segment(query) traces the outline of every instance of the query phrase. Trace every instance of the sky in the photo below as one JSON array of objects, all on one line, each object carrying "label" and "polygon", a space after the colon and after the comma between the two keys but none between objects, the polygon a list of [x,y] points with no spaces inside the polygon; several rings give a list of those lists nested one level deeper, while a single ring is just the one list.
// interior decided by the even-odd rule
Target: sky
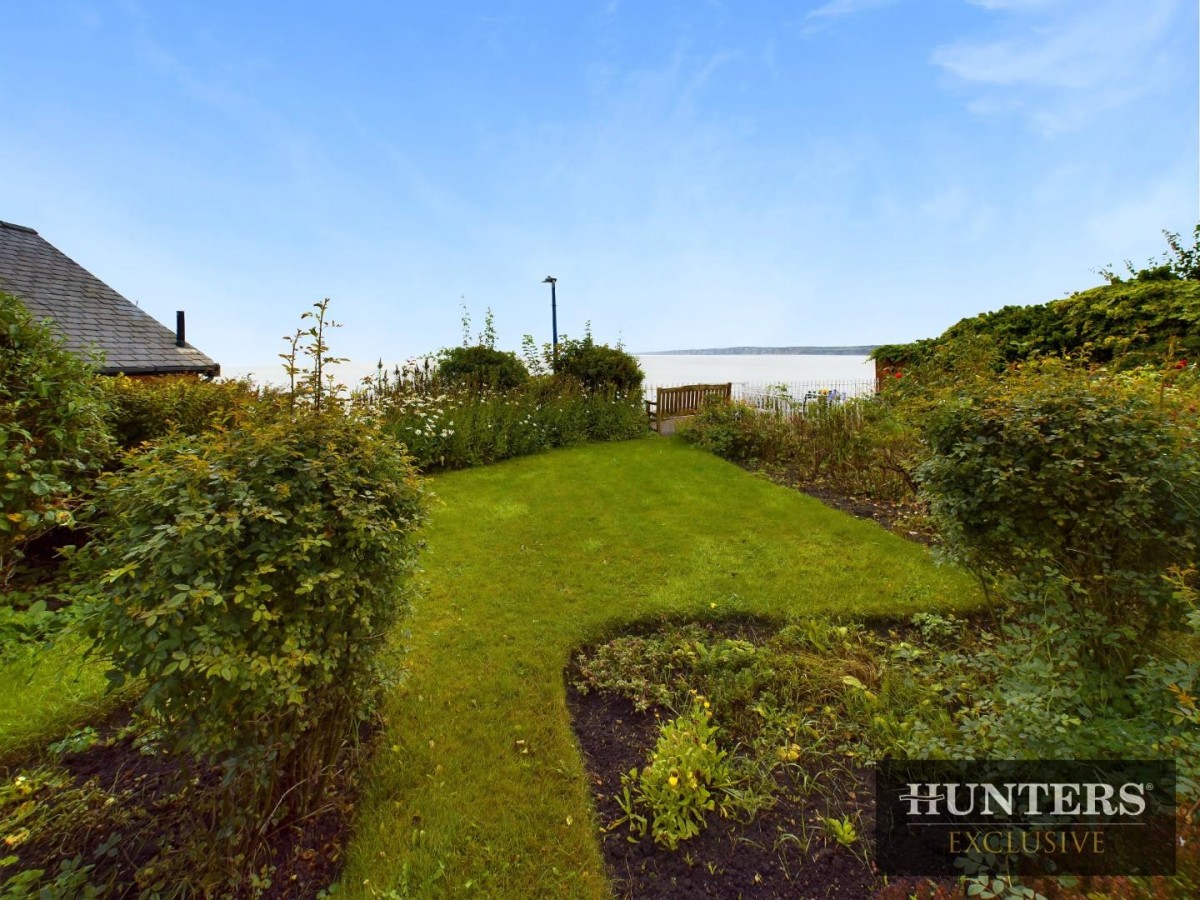
[{"label": "sky", "polygon": [[40,0],[5,5],[0,66],[0,219],[28,226],[168,326],[186,309],[189,341],[229,369],[272,363],[310,304],[331,297],[334,353],[361,362],[400,360],[461,342],[464,303],[477,333],[491,308],[501,348],[516,349],[525,333],[550,341],[549,275],[557,276],[558,330],[643,351],[740,345],[888,344],[937,334],[960,318],[1011,304],[1043,302],[1102,283],[1096,269],[1164,254],[1163,229],[1189,234],[1200,219],[1197,3],[1187,0],[542,0],[440,0],[436,2]]}]

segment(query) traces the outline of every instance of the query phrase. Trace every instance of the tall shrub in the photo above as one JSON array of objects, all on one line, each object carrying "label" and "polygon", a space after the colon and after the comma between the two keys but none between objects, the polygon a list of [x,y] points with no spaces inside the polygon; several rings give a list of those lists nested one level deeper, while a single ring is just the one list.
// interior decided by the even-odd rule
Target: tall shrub
[{"label": "tall shrub", "polygon": [[524,365],[515,353],[500,351],[485,345],[451,347],[440,352],[437,374],[448,383],[465,383],[474,387],[485,387],[503,391],[517,387],[528,380],[529,374]]},{"label": "tall shrub", "polygon": [[785,417],[762,412],[741,401],[727,402],[719,398],[708,398],[697,415],[684,420],[678,431],[683,438],[719,456],[737,462],[774,462],[786,459],[793,453],[793,434]]},{"label": "tall shrub", "polygon": [[917,473],[951,554],[987,578],[1008,578],[1063,594],[1101,616],[1109,628],[1111,649],[1128,659],[1138,649],[1140,640],[1177,621],[1181,611],[1165,574],[1173,566],[1185,566],[1194,560],[1200,537],[1200,462],[1193,422],[1114,380],[1089,379],[1080,374],[1040,374],[1001,380],[989,390],[947,405],[929,421],[928,436],[932,456]]},{"label": "tall shrub", "polygon": [[302,815],[313,808],[339,751],[369,714],[389,669],[382,663],[393,626],[409,609],[408,581],[418,555],[415,532],[425,516],[421,485],[403,451],[370,418],[303,409],[294,416],[241,421],[239,427],[196,436],[176,435],[127,458],[127,468],[104,477],[97,506],[102,512],[94,540],[79,555],[93,614],[89,622],[98,647],[113,657],[115,679],[144,678],[147,686],[139,711],[175,737],[184,755],[221,766],[224,776],[223,808],[217,811],[227,837],[255,838],[282,812]]},{"label": "tall shrub", "polygon": [[611,387],[621,392],[631,393],[641,388],[645,376],[635,357],[620,348],[596,343],[588,332],[582,340],[571,339],[564,336],[558,348],[557,374],[576,380],[590,390],[599,390]]},{"label": "tall shrub", "polygon": [[55,525],[71,524],[78,492],[111,451],[111,441],[105,426],[103,397],[96,376],[87,361],[67,351],[48,324],[35,322],[17,298],[0,292],[0,518],[0,593],[4,592],[25,542]]},{"label": "tall shrub", "polygon": [[256,391],[245,381],[205,381],[185,375],[137,379],[119,375],[101,381],[107,409],[106,416],[110,429],[122,448],[130,449],[165,436],[173,429],[192,434],[209,430],[230,419],[235,410],[249,406],[257,399]]}]

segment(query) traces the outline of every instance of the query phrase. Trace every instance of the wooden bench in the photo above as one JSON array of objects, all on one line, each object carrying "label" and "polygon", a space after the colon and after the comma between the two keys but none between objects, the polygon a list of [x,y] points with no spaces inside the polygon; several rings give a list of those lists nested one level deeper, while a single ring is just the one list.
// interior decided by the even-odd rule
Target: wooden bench
[{"label": "wooden bench", "polygon": [[708,399],[715,398],[729,402],[732,396],[732,383],[724,384],[698,384],[658,389],[655,400],[645,400],[649,427],[658,432],[662,432],[661,424],[677,417],[696,414]]}]

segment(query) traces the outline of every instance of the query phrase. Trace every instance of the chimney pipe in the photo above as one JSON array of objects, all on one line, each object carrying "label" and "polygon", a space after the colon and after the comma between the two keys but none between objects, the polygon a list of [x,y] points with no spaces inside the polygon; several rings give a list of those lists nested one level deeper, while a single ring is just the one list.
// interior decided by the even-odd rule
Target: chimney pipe
[{"label": "chimney pipe", "polygon": [[177,311],[176,318],[176,346],[182,348],[186,346],[185,337],[185,311]]}]

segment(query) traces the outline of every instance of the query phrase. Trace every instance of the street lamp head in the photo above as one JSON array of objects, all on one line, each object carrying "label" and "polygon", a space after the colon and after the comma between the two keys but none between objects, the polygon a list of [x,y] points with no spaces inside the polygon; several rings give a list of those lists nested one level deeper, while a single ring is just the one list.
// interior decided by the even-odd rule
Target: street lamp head
[{"label": "street lamp head", "polygon": [[543,283],[548,283],[552,284],[556,283],[556,278],[551,276],[547,276],[543,281]]}]

